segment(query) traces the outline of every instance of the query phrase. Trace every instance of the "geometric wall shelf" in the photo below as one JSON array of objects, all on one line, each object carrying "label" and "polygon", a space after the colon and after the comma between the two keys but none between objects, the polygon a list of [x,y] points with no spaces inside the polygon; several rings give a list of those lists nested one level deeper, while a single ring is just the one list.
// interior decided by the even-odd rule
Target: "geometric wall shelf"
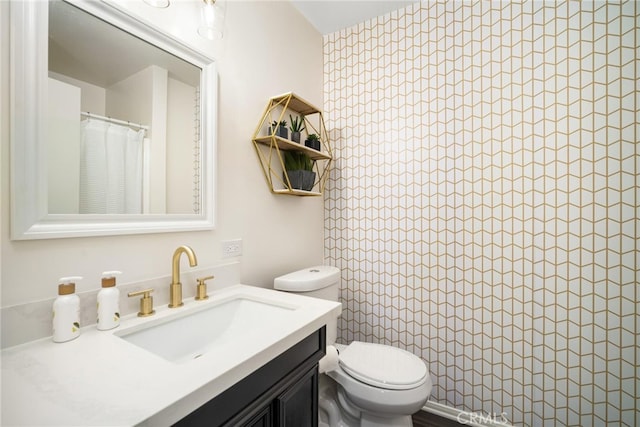
[{"label": "geometric wall shelf", "polygon": [[[300,196],[319,196],[323,194],[325,183],[329,174],[329,168],[333,157],[330,142],[321,111],[295,94],[289,92],[271,98],[254,133],[252,140],[268,184],[273,194],[280,194]],[[305,154],[314,162],[313,169],[316,174],[312,190],[308,191],[292,188],[289,178],[284,172],[284,159],[282,154],[286,151],[293,151]],[[287,129],[290,124],[290,116],[294,118],[299,117],[304,121],[305,131],[301,134],[300,143],[290,140],[290,131],[287,139],[277,135],[275,128],[271,128],[271,123],[287,121]],[[310,134],[317,134],[320,139],[320,150],[313,149],[305,146],[305,138]]]}]

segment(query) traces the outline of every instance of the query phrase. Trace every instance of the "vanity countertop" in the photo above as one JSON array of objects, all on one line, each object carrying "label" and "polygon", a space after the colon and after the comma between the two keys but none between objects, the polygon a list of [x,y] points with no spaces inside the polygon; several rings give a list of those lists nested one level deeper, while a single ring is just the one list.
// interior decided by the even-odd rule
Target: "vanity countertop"
[{"label": "vanity countertop", "polygon": [[[1,415],[0,424],[15,426],[41,426],[54,425],[77,426],[123,426],[142,425],[157,426],[170,425],[219,394],[340,314],[342,308],[339,303],[245,285],[235,285],[210,293],[210,299],[203,302],[185,299],[185,307],[170,310],[167,306],[156,307],[156,315],[141,319],[134,315],[123,318],[120,327],[107,331],[98,331],[94,325],[82,329],[79,338],[65,343],[53,343],[50,337],[3,350],[1,354],[2,372]],[[195,359],[182,363],[171,362],[132,344],[115,335],[118,331],[214,304],[220,298],[229,296],[233,293],[254,297],[272,299],[275,295],[279,301],[298,307],[293,317],[267,333],[258,327],[225,354],[212,350]]]}]

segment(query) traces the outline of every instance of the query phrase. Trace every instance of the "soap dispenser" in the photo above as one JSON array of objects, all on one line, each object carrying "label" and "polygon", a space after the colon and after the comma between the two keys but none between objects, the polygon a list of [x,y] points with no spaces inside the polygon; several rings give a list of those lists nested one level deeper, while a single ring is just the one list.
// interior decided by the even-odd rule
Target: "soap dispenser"
[{"label": "soap dispenser", "polygon": [[53,304],[53,342],[64,342],[72,340],[78,337],[80,333],[80,299],[75,293],[75,282],[83,278],[75,275],[71,277],[64,277],[59,279],[58,296]]},{"label": "soap dispenser", "polygon": [[119,289],[116,288],[116,276],[122,273],[119,271],[106,271],[102,273],[102,289],[98,292],[97,299],[97,330],[110,330],[120,325],[120,315],[119,304],[120,294]]}]

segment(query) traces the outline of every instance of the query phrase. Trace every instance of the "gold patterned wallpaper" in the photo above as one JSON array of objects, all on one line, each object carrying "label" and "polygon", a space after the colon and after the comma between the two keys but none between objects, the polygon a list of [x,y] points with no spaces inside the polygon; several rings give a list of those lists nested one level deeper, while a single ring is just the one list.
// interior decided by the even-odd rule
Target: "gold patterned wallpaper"
[{"label": "gold patterned wallpaper", "polygon": [[640,151],[637,142],[640,135],[638,64],[640,56],[640,3],[589,1],[426,1],[324,37],[325,116],[334,141],[336,161],[325,192],[325,261],[342,269],[342,298],[345,308],[339,326],[340,340],[380,342],[408,349],[428,363],[434,382],[431,400],[457,409],[484,414],[503,414],[512,425],[640,425],[639,307]]}]

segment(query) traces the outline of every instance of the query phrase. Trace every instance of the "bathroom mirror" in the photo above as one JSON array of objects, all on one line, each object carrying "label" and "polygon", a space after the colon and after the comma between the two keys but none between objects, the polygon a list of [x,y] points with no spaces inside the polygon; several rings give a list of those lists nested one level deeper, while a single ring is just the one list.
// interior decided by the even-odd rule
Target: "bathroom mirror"
[{"label": "bathroom mirror", "polygon": [[214,178],[216,77],[213,60],[108,3],[76,0],[55,0],[48,2],[11,2],[11,10],[11,153],[11,227],[13,240],[182,231],[212,229],[214,221]]}]

